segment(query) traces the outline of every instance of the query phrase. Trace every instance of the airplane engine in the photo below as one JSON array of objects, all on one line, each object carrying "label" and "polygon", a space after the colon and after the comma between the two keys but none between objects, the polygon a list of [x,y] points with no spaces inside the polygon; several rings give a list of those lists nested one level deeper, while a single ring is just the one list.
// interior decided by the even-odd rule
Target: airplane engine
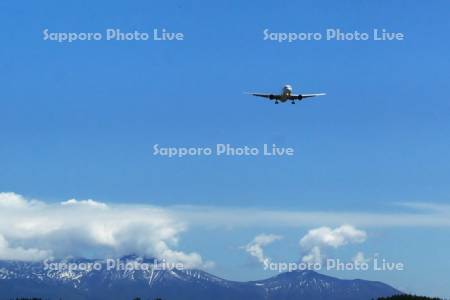
[{"label": "airplane engine", "polygon": [[302,100],[303,96],[302,95],[298,95],[297,99],[298,97],[298,100]]},{"label": "airplane engine", "polygon": [[269,94],[269,99],[271,100],[275,99],[275,96],[271,94],[270,96]]}]

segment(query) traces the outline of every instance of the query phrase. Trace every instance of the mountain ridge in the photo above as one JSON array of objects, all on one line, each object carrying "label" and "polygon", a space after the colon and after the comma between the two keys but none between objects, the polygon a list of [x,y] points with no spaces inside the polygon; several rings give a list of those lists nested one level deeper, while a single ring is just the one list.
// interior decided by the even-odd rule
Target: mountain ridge
[{"label": "mountain ridge", "polygon": [[[227,280],[198,269],[137,269],[118,269],[106,270],[106,260],[100,260],[80,258],[70,258],[61,260],[52,260],[51,263],[77,264],[99,263],[102,268],[80,269],[67,268],[55,270],[41,262],[0,261],[0,300],[21,297],[39,297],[49,299],[82,300],[131,299],[138,297],[145,299],[159,298],[174,300],[226,300],[230,299],[239,300],[249,299],[260,300],[292,300],[296,299],[321,300],[367,300],[401,294],[401,292],[390,286],[381,282],[361,280],[360,279],[350,280],[340,279],[308,270],[282,273],[266,279],[243,282]],[[119,263],[152,263],[157,262],[152,258],[144,258],[134,255],[129,255],[115,260]]]}]

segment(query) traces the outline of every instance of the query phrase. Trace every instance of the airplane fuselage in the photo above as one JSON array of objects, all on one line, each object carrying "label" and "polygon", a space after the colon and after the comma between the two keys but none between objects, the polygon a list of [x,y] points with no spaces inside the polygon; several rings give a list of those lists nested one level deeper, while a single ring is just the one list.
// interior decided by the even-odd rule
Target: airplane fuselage
[{"label": "airplane fuselage", "polygon": [[287,101],[290,97],[292,93],[292,89],[293,90],[291,85],[285,85],[282,89],[279,101],[283,102]]}]

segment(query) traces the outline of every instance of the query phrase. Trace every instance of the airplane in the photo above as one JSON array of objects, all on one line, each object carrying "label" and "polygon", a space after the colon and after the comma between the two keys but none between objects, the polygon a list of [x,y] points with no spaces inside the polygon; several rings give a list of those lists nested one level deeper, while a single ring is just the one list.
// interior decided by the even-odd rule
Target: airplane
[{"label": "airplane", "polygon": [[293,94],[292,91],[292,86],[290,85],[285,85],[282,89],[280,94],[276,94],[254,93],[246,93],[255,96],[267,98],[271,100],[275,100],[275,104],[279,104],[279,101],[283,103],[289,100],[291,100],[291,104],[295,104],[295,100],[301,101],[302,99],[313,97],[326,95],[325,93],[309,94]]}]

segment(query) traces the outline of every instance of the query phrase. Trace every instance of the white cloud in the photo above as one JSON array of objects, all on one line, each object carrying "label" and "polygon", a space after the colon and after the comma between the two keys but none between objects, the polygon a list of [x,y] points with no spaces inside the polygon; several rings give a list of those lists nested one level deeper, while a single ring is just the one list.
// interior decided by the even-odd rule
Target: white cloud
[{"label": "white cloud", "polygon": [[124,205],[108,205],[91,200],[77,200],[73,199],[57,204],[48,204],[29,201],[19,195],[12,193],[0,193],[0,236],[0,258],[17,259],[34,259],[51,255],[57,257],[62,257],[70,255],[78,256],[123,255],[132,253],[151,256],[173,262],[181,262],[187,267],[198,267],[203,265],[202,257],[196,252],[187,253],[173,249],[178,243],[180,234],[188,228],[185,223],[176,219],[169,211],[154,206]]},{"label": "white cloud", "polygon": [[95,201],[91,199],[83,200],[69,199],[69,200],[62,202],[61,201],[61,205],[72,206],[83,206],[95,208],[100,208],[105,209],[108,207],[107,204],[100,202]]},{"label": "white cloud", "polygon": [[282,237],[278,235],[270,234],[261,234],[257,236],[250,242],[250,243],[243,247],[247,253],[248,253],[252,256],[257,258],[259,262],[263,264],[270,263],[270,258],[266,256],[265,256],[263,248],[276,241],[281,239]]},{"label": "white cloud", "polygon": [[310,230],[300,241],[301,247],[306,248],[311,248],[315,246],[327,246],[336,248],[340,247],[349,243],[363,243],[366,239],[367,235],[364,231],[356,229],[352,226],[348,225],[344,225],[334,229],[327,227],[322,227]]},{"label": "white cloud", "polygon": [[309,230],[308,233],[299,241],[300,247],[308,253],[301,258],[305,262],[311,262],[316,263],[321,262],[323,258],[322,251],[323,248],[338,248],[349,244],[362,243],[366,240],[367,236],[366,232],[349,225],[343,225],[334,229],[327,227],[322,227]]},{"label": "white cloud", "polygon": [[302,261],[306,263],[315,264],[319,264],[323,261],[324,257],[322,254],[320,247],[316,246],[315,246],[311,248],[307,254],[302,257]]}]

